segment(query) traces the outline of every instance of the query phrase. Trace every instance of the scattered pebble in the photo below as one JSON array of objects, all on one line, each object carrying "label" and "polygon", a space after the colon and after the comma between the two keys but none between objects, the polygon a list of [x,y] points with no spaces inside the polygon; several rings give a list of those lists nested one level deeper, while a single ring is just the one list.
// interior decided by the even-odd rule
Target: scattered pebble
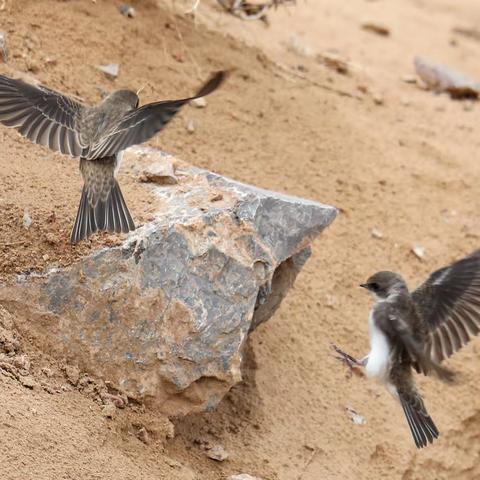
[{"label": "scattered pebble", "polygon": [[117,410],[115,406],[116,405],[110,404],[103,405],[101,411],[102,415],[107,418],[112,419],[116,416]]},{"label": "scattered pebble", "polygon": [[150,436],[148,433],[147,429],[143,426],[142,427],[138,429],[136,433],[136,437],[143,443],[148,445],[151,441]]},{"label": "scattered pebble", "polygon": [[78,384],[80,377],[80,372],[77,366],[66,365],[68,366],[65,366],[64,371],[66,375],[68,380],[71,384],[75,386]]},{"label": "scattered pebble", "polygon": [[417,258],[422,259],[426,256],[425,255],[426,251],[424,247],[420,245],[414,245],[411,250],[412,252]]},{"label": "scattered pebble", "polygon": [[190,101],[190,105],[196,108],[204,108],[207,106],[207,102],[205,98],[206,97],[201,97],[193,99]]},{"label": "scattered pebble", "polygon": [[23,375],[28,375],[30,371],[31,364],[30,360],[27,355],[23,354],[15,356],[11,359],[12,366],[13,365],[18,369],[20,370],[20,374]]},{"label": "scattered pebble", "polygon": [[163,162],[158,162],[151,165],[144,169],[140,175],[139,179],[141,182],[154,183],[161,185],[173,185],[178,183],[178,179],[176,175],[175,175],[173,163],[168,161]]},{"label": "scattered pebble", "polygon": [[2,57],[3,62],[6,63],[8,62],[9,52],[7,44],[6,35],[5,31],[0,31],[0,53]]},{"label": "scattered pebble", "polygon": [[415,70],[417,74],[428,89],[432,90],[437,93],[446,92],[454,99],[477,99],[480,92],[480,82],[475,81],[466,77],[462,74],[451,69],[443,65],[437,65],[418,57],[414,59]]},{"label": "scattered pebble", "polygon": [[100,65],[96,68],[101,71],[108,77],[112,79],[114,79],[118,77],[119,71],[119,65],[117,64],[108,64],[104,65]]},{"label": "scattered pebble", "polygon": [[415,75],[411,75],[407,74],[408,75],[403,75],[401,78],[403,82],[411,84],[413,84],[417,83],[417,78]]},{"label": "scattered pebble", "polygon": [[228,480],[261,480],[257,477],[254,477],[248,474],[236,474],[234,475],[230,476],[229,475]]},{"label": "scattered pebble", "polygon": [[221,462],[226,460],[229,456],[228,452],[224,449],[224,447],[218,444],[212,447],[208,450],[206,452],[206,456],[216,461],[217,461]]},{"label": "scattered pebble", "polygon": [[193,134],[195,131],[195,127],[194,123],[192,119],[188,119],[186,123],[186,129],[188,133]]},{"label": "scattered pebble", "polygon": [[53,371],[49,368],[47,367],[43,367],[41,370],[44,375],[48,378],[51,378],[53,375]]},{"label": "scattered pebble", "polygon": [[476,28],[466,27],[455,27],[452,29],[453,33],[459,34],[476,41],[480,41],[480,30]]},{"label": "scattered pebble", "polygon": [[286,48],[291,52],[297,55],[304,57],[311,57],[313,54],[312,48],[305,44],[301,38],[295,34],[291,34],[286,44]]},{"label": "scattered pebble", "polygon": [[56,58],[52,57],[45,57],[44,61],[46,65],[49,65],[54,66],[58,63]]},{"label": "scattered pebble", "polygon": [[210,202],[215,202],[223,200],[223,194],[219,192],[215,193],[214,192],[210,198]]},{"label": "scattered pebble", "polygon": [[336,296],[327,294],[326,296],[325,305],[326,307],[334,309],[338,304],[338,301]]},{"label": "scattered pebble", "polygon": [[28,230],[32,224],[32,220],[29,213],[28,209],[26,209],[24,210],[23,221],[23,227]]},{"label": "scattered pebble", "polygon": [[353,423],[357,425],[362,425],[366,424],[366,421],[364,417],[359,414],[351,407],[347,406],[346,409],[347,413],[350,417]]},{"label": "scattered pebble", "polygon": [[128,405],[128,398],[126,395],[122,395],[118,394],[116,395],[105,392],[105,393],[100,394],[101,399],[104,404],[112,404],[117,408],[123,409],[124,408]]},{"label": "scattered pebble", "polygon": [[350,73],[350,65],[348,61],[338,55],[333,53],[326,52],[324,53],[318,54],[316,58],[318,62],[324,65],[328,68],[340,74],[347,75]]},{"label": "scattered pebble", "polygon": [[23,386],[27,388],[32,389],[35,387],[36,383],[33,379],[32,377],[26,376],[21,376],[19,378],[22,385]]},{"label": "scattered pebble", "polygon": [[374,93],[372,97],[374,102],[377,105],[384,105],[384,99],[382,95],[377,93],[375,95]]},{"label": "scattered pebble", "polygon": [[373,22],[365,22],[360,26],[363,30],[371,32],[381,36],[389,36],[390,34],[390,30],[387,26],[383,25]]},{"label": "scattered pebble", "polygon": [[136,10],[131,5],[127,4],[122,4],[119,8],[120,13],[125,16],[129,18],[134,18],[136,15]]},{"label": "scattered pebble", "polygon": [[178,469],[182,468],[182,464],[179,462],[175,460],[170,458],[166,458],[165,461],[166,464],[172,468]]},{"label": "scattered pebble", "polygon": [[379,230],[375,228],[374,227],[371,231],[371,236],[374,238],[378,239],[382,239],[383,237],[383,233]]}]

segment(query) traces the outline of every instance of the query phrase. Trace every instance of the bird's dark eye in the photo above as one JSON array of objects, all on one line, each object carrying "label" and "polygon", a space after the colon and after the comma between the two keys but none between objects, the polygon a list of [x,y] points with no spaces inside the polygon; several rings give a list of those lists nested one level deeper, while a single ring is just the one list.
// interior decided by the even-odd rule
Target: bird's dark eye
[{"label": "bird's dark eye", "polygon": [[378,291],[379,289],[379,284],[374,282],[369,284],[371,290],[374,291]]}]

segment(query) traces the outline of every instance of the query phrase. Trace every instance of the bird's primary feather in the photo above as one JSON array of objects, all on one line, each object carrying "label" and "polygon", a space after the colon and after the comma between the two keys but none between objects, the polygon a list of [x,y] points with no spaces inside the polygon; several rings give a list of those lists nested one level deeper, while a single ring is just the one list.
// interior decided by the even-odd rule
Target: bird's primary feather
[{"label": "bird's primary feather", "polygon": [[451,355],[469,342],[471,338],[480,332],[480,249],[470,255],[456,262],[449,266],[438,270],[431,274],[427,280],[412,293],[412,299],[428,333],[428,337],[425,346],[426,353],[436,362],[440,362]]},{"label": "bird's primary feather", "polygon": [[83,112],[84,106],[68,97],[44,87],[37,87],[26,83],[20,80],[13,79],[0,75],[0,122],[6,126],[15,128],[21,134],[35,143],[46,146],[53,150],[76,157],[80,156],[82,152],[82,147],[80,143],[78,133],[75,127],[76,118]]}]

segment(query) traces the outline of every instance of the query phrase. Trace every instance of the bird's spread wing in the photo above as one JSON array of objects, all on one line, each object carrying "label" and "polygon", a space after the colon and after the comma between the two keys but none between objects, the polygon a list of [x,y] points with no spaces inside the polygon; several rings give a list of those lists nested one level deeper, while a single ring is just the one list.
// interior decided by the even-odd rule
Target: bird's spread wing
[{"label": "bird's spread wing", "polygon": [[82,151],[77,132],[75,130],[75,119],[84,107],[79,103],[67,97],[45,87],[37,87],[16,79],[13,79],[0,75],[0,122],[6,126],[15,128],[24,136],[34,142],[48,147],[53,150],[76,157],[80,156]]},{"label": "bird's spread wing", "polygon": [[84,149],[82,156],[88,159],[95,159],[114,155],[120,151],[134,145],[142,143],[153,137],[157,133],[170,121],[183,105],[194,99],[205,96],[211,93],[219,87],[225,78],[225,72],[218,72],[211,77],[198,92],[195,96],[188,98],[178,100],[157,102],[145,105],[126,114],[124,118],[106,135],[101,138],[98,142]]},{"label": "bird's spread wing", "polygon": [[438,270],[431,274],[429,278],[412,293],[412,297],[428,331],[427,353],[430,358],[436,362],[440,362],[454,353],[469,341],[472,336],[477,335],[480,330],[480,249],[447,267]]}]

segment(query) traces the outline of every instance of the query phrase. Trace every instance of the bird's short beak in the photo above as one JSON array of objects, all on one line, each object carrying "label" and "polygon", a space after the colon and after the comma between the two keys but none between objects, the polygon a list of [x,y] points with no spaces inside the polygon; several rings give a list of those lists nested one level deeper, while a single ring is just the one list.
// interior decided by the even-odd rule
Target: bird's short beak
[{"label": "bird's short beak", "polygon": [[360,284],[359,286],[366,289],[370,289],[369,288],[368,284]]}]

